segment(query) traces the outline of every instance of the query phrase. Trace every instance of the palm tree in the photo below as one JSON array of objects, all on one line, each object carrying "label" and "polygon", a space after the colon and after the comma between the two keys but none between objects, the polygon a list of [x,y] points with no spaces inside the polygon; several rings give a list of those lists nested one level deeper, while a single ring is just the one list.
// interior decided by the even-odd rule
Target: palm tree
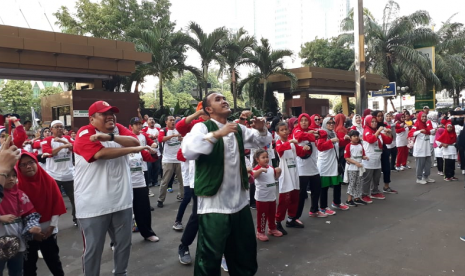
[{"label": "palm tree", "polygon": [[[219,53],[221,52],[222,48],[221,40],[227,36],[227,30],[223,27],[218,28],[214,30],[209,34],[206,34],[203,30],[198,24],[194,22],[189,22],[188,29],[195,37],[188,37],[186,44],[198,52],[202,61],[203,85],[206,95],[208,91],[207,83],[208,77],[208,70],[209,64],[213,61],[218,61],[219,63],[220,58]],[[200,98],[202,98],[202,93],[200,89]]]},{"label": "palm tree", "polygon": [[237,109],[237,80],[239,76],[237,69],[240,65],[246,64],[248,61],[245,55],[252,50],[252,46],[256,43],[254,37],[248,36],[246,31],[242,28],[241,28],[234,33],[229,33],[227,37],[223,41],[224,46],[220,54],[221,55],[220,62],[221,67],[219,73],[223,72],[224,67],[227,67],[228,73],[230,74],[231,84],[231,94],[233,95],[234,103],[234,111],[238,110]]},{"label": "palm tree", "polygon": [[284,66],[283,58],[292,56],[292,51],[288,50],[271,50],[268,39],[262,38],[261,41],[261,45],[257,45],[253,47],[253,54],[247,54],[247,62],[255,66],[257,70],[241,81],[238,86],[238,90],[241,91],[245,84],[249,83],[257,83],[257,81],[263,81],[263,89],[262,110],[265,110],[265,101],[269,76],[278,75],[282,75],[290,78],[292,90],[297,84],[297,77],[291,72],[285,69]]},{"label": "palm tree", "polygon": [[[438,41],[437,37],[431,29],[425,26],[429,24],[431,19],[427,11],[418,11],[406,16],[398,17],[397,12],[400,6],[395,2],[391,0],[386,5],[384,11],[382,24],[377,23],[369,13],[364,12],[364,18],[365,38],[367,50],[366,59],[367,72],[378,74],[382,75],[390,81],[395,81],[402,84],[408,84],[416,91],[421,91],[426,89],[428,83],[441,87],[440,79],[433,73],[431,66],[431,62],[422,54],[414,49],[415,46],[422,45],[435,45]],[[345,31],[353,30],[353,16],[348,16],[341,24]],[[339,36],[338,41],[341,43],[353,43],[354,39],[352,32]]]},{"label": "palm tree", "polygon": [[159,91],[160,107],[163,108],[163,82],[173,79],[176,73],[181,74],[185,70],[192,72],[196,76],[200,76],[199,70],[194,67],[185,65],[185,57],[186,45],[190,38],[185,34],[180,32],[172,33],[171,27],[163,22],[158,22],[153,29],[131,29],[128,34],[133,38],[139,51],[151,53],[152,57],[152,62],[137,67],[132,77],[137,83],[142,82],[144,77],[148,75],[153,75],[159,78]]},{"label": "palm tree", "polygon": [[458,96],[463,87],[462,83],[465,75],[465,29],[462,23],[451,22],[453,17],[457,14],[454,14],[448,19],[436,33],[439,39],[439,43],[435,46],[435,64],[436,74],[441,80],[442,86],[448,90],[454,101],[454,105],[459,105]]}]

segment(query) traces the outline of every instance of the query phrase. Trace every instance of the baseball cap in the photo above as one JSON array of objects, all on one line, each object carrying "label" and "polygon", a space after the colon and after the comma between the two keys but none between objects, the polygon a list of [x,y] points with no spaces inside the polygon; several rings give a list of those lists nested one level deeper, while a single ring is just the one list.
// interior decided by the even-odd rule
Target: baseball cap
[{"label": "baseball cap", "polygon": [[429,106],[424,106],[423,109],[430,109]]},{"label": "baseball cap", "polygon": [[96,113],[102,113],[106,112],[110,110],[114,112],[115,113],[119,113],[119,109],[117,107],[111,106],[106,102],[104,101],[98,101],[94,103],[89,107],[89,116],[91,116],[95,114]]},{"label": "baseball cap", "polygon": [[129,124],[132,125],[139,123],[143,124],[142,123],[142,122],[139,117],[135,117],[131,118],[131,119]]}]

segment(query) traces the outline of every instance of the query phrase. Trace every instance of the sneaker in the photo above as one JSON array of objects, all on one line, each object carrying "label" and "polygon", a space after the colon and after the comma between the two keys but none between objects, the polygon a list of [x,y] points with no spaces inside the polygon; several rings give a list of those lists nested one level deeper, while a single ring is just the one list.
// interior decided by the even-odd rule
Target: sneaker
[{"label": "sneaker", "polygon": [[227,263],[224,257],[222,259],[221,265],[222,269],[226,272],[228,272],[228,268]]},{"label": "sneaker", "polygon": [[373,202],[369,196],[365,195],[363,195],[361,199],[363,201],[369,204],[371,204]]},{"label": "sneaker", "polygon": [[458,178],[454,177],[450,178],[453,180],[451,181],[458,181]]},{"label": "sneaker", "polygon": [[411,169],[411,167],[407,165],[406,164],[405,168],[410,169]]},{"label": "sneaker", "polygon": [[153,194],[149,188],[149,191],[148,196],[150,197],[154,197],[155,196],[154,192]]},{"label": "sneaker", "polygon": [[460,237],[460,240],[465,241],[465,236],[461,236],[463,237]]},{"label": "sneaker", "polygon": [[[43,259],[43,254],[42,256],[41,250],[38,250],[38,258]],[[114,246],[112,246],[112,250],[114,250]]]},{"label": "sneaker", "polygon": [[309,216],[311,217],[324,218],[328,217],[328,214],[324,214],[326,213],[319,211],[317,212],[309,212]]},{"label": "sneaker", "polygon": [[463,176],[464,174],[465,176],[465,170],[461,170]]},{"label": "sneaker", "polygon": [[256,238],[261,241],[266,242],[264,241],[269,241],[269,239],[265,233],[263,233],[257,232],[256,234]]},{"label": "sneaker", "polygon": [[359,198],[358,198],[354,200],[354,203],[357,205],[367,205],[368,203]]},{"label": "sneaker", "polygon": [[453,178],[445,178],[444,180],[448,182],[453,180],[451,179]]},{"label": "sneaker", "polygon": [[351,207],[356,207],[357,206],[353,200],[347,200],[346,202],[346,206],[347,205]]},{"label": "sneaker", "polygon": [[335,204],[333,201],[332,206],[333,208],[345,211],[345,210],[349,210],[349,206],[348,206],[343,203],[339,204]]},{"label": "sneaker", "polygon": [[291,228],[304,228],[303,222],[302,224],[301,222],[296,220],[297,219],[293,219],[290,221],[286,220],[286,227]]},{"label": "sneaker", "polygon": [[320,209],[320,211],[327,215],[331,216],[336,214],[336,211],[331,210],[328,206],[326,209]]},{"label": "sneaker", "polygon": [[457,168],[460,168],[461,166],[461,164],[459,163],[457,163]]},{"label": "sneaker", "polygon": [[176,198],[178,201],[182,201],[183,199],[184,198],[179,195],[178,194]]},{"label": "sneaker", "polygon": [[158,242],[159,240],[160,239],[156,236],[151,236],[147,238],[144,239],[147,241],[154,242]]},{"label": "sneaker", "polygon": [[402,165],[401,167],[396,167],[396,170],[399,171],[403,171],[405,169]]},{"label": "sneaker", "polygon": [[172,188],[168,188],[167,190],[170,194],[171,192],[172,194],[173,190]]},{"label": "sneaker", "polygon": [[408,168],[405,166],[401,166],[400,168],[402,171]]},{"label": "sneaker", "polygon": [[383,187],[383,193],[395,194],[399,193],[397,191],[391,188],[390,187],[386,188]]},{"label": "sneaker", "polygon": [[311,194],[311,191],[309,190],[307,190],[307,194]]},{"label": "sneaker", "polygon": [[434,161],[433,167],[436,167],[437,165],[436,161],[435,163]]},{"label": "sneaker", "polygon": [[181,264],[187,265],[192,263],[192,259],[190,255],[188,246],[185,246],[181,244],[179,247],[178,252],[179,260]]},{"label": "sneaker", "polygon": [[162,208],[163,208],[163,202],[159,201],[158,200],[157,207]]},{"label": "sneaker", "polygon": [[418,184],[423,184],[421,185],[427,184],[427,181],[426,181],[422,179],[421,180],[417,179],[416,182]]},{"label": "sneaker", "polygon": [[282,232],[277,230],[278,229],[273,229],[275,230],[268,230],[268,234],[273,236],[275,237],[279,237],[283,236],[283,233]]},{"label": "sneaker", "polygon": [[426,178],[422,179],[428,183],[433,183],[436,181],[434,179],[428,178]]},{"label": "sneaker", "polygon": [[385,196],[381,193],[374,193],[376,194],[372,194],[370,197],[373,199],[377,199],[384,200],[385,198]]},{"label": "sneaker", "polygon": [[444,173],[439,171],[438,174],[438,175],[443,176],[444,176]]},{"label": "sneaker", "polygon": [[175,222],[175,223],[172,228],[177,231],[182,231],[183,229],[183,227],[182,222]]},{"label": "sneaker", "polygon": [[280,231],[283,235],[287,235],[287,232],[283,227],[281,223],[282,222],[276,222],[276,226],[277,226],[276,230]]},{"label": "sneaker", "polygon": [[76,226],[77,228],[78,224],[77,221],[73,221],[74,226]]}]

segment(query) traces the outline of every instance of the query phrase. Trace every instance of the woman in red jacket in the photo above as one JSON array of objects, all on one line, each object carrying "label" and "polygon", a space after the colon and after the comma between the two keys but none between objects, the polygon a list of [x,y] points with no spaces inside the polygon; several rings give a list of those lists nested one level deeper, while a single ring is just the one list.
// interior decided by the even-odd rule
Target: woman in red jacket
[{"label": "woman in red jacket", "polygon": [[338,161],[339,165],[342,170],[345,170],[346,161],[344,157],[344,152],[345,148],[350,142],[350,137],[347,135],[348,131],[344,124],[346,120],[346,118],[344,114],[337,114],[335,117],[335,129],[334,127],[338,140],[339,138],[339,153],[338,157],[339,157]]}]

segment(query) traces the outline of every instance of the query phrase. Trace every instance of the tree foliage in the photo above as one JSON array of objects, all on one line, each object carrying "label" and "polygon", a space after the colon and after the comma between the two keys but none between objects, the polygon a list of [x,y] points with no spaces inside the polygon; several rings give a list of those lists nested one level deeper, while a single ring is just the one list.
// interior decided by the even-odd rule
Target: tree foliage
[{"label": "tree foliage", "polygon": [[[337,101],[332,107],[334,114],[336,114],[343,113],[342,102],[343,101]],[[355,104],[349,101],[349,114],[355,110]],[[346,114],[344,115],[349,115],[347,114]]]},{"label": "tree foliage", "polygon": [[33,95],[32,85],[29,81],[17,80],[9,80],[3,87],[0,91],[1,101],[1,108],[4,113],[15,113],[19,115],[24,118],[31,118],[31,107],[38,109],[37,101],[34,100]]},{"label": "tree foliage", "polygon": [[43,97],[60,93],[64,92],[63,91],[63,89],[59,87],[55,87],[51,86],[53,87],[45,87],[44,89],[40,90],[40,94],[39,96],[40,98]]},{"label": "tree foliage", "polygon": [[354,61],[354,50],[347,45],[341,45],[336,41],[332,39],[324,39],[314,38],[316,39],[310,42],[306,42],[301,48],[299,55],[300,58],[304,59],[302,65],[308,66],[328,68],[338,69],[345,70],[349,70]]}]

